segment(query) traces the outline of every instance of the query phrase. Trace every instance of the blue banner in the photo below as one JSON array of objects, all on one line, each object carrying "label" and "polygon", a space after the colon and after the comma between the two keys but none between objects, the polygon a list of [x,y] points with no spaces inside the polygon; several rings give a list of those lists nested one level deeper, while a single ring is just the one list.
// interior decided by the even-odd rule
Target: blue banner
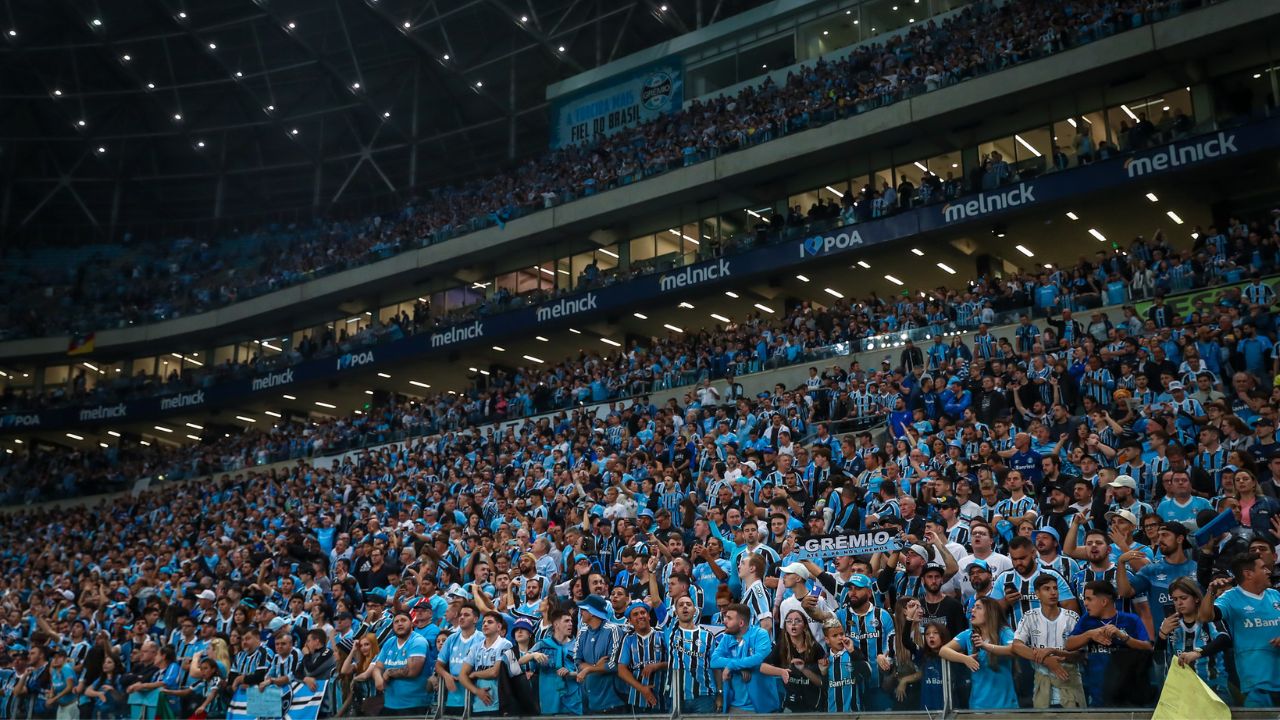
[{"label": "blue banner", "polygon": [[815,258],[854,252],[859,249],[992,218],[1030,207],[1112,189],[1143,178],[1207,162],[1280,146],[1280,120],[1266,122],[1192,138],[1132,155],[1034,178],[946,203],[916,208],[890,217],[838,228],[812,236],[765,246],[729,257],[712,259],[663,273],[559,299],[537,306],[513,310],[362,349],[340,356],[307,361],[286,369],[159,398],[0,416],[0,434],[153,419],[210,407],[231,405],[264,393],[285,393],[291,386],[406,360],[447,353],[465,346],[520,334],[528,335],[533,328],[565,326],[633,309],[658,298],[725,284],[740,285],[745,280],[813,262]]},{"label": "blue banner", "polygon": [[587,142],[677,111],[683,105],[683,66],[681,57],[673,56],[615,76],[555,99],[552,104],[551,147],[556,148]]}]

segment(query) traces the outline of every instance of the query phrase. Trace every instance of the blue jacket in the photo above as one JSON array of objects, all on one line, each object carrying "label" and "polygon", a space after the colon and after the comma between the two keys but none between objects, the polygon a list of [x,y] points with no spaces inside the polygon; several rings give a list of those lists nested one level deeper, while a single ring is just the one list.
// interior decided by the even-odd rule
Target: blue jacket
[{"label": "blue jacket", "polygon": [[964,410],[970,406],[972,399],[971,394],[969,390],[963,390],[958,396],[949,390],[942,395],[944,413],[947,415],[957,419],[962,417]]},{"label": "blue jacket", "polygon": [[[730,708],[741,708],[757,713],[774,713],[781,709],[780,683],[777,678],[766,675],[760,671],[760,666],[772,651],[773,644],[769,632],[758,626],[747,627],[741,638],[726,634],[721,635],[712,655],[711,664],[712,669],[727,669],[731,671],[729,680],[724,684],[726,713]],[[742,675],[743,670],[749,671],[750,679],[744,681]]]}]

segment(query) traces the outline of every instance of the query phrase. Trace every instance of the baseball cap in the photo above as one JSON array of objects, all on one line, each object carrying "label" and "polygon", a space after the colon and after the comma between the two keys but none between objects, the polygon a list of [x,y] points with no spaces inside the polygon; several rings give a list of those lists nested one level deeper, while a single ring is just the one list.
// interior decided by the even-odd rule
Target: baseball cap
[{"label": "baseball cap", "polygon": [[812,579],[812,575],[808,569],[803,563],[797,562],[793,562],[780,568],[780,574],[794,574],[806,580]]},{"label": "baseball cap", "polygon": [[1118,509],[1118,510],[1107,512],[1105,517],[1109,521],[1114,518],[1118,517],[1126,521],[1135,526],[1139,524],[1135,515],[1128,510],[1122,509]]},{"label": "baseball cap", "polygon": [[216,599],[216,595],[213,591],[209,589],[205,589],[196,595],[197,599],[212,601]]},{"label": "baseball cap", "polygon": [[854,587],[866,589],[872,587],[872,580],[865,574],[858,573],[851,576],[848,582],[848,584]]},{"label": "baseball cap", "polygon": [[904,552],[909,551],[914,553],[924,558],[929,558],[928,550],[922,545],[918,544],[912,544],[903,549]]},{"label": "baseball cap", "polygon": [[945,566],[936,562],[929,562],[923,570],[922,574],[936,571],[942,574],[945,574]]},{"label": "baseball cap", "polygon": [[1121,487],[1133,489],[1137,487],[1135,479],[1129,475],[1126,474],[1118,476],[1110,483],[1112,487]]},{"label": "baseball cap", "polygon": [[983,559],[974,557],[971,561],[966,570],[966,572],[971,573],[976,569],[978,569],[990,573],[991,571],[990,565]]},{"label": "baseball cap", "polygon": [[1184,390],[1182,383],[1179,381],[1171,381],[1168,385],[1168,390],[1171,392],[1177,390]]}]

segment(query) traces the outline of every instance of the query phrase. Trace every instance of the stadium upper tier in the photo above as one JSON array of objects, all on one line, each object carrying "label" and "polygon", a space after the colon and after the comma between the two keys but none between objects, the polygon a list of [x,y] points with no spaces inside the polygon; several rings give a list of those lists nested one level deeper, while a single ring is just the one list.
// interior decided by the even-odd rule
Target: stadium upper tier
[{"label": "stadium upper tier", "polygon": [[[767,80],[731,95],[693,101],[676,115],[584,145],[560,148],[508,172],[455,187],[433,188],[395,214],[352,221],[319,221],[307,226],[271,227],[240,237],[215,240],[180,239],[162,246],[94,246],[71,250],[11,251],[5,260],[6,280],[0,293],[5,315],[0,336],[11,339],[77,335],[190,317],[251,298],[389,258],[412,262],[414,250],[496,229],[516,219],[804,131],[1151,24],[1181,13],[1198,3],[1149,3],[1120,8],[1102,0],[1082,0],[1054,5],[1020,0],[1004,3],[978,3],[882,40],[862,44],[840,60],[798,67],[782,84]],[[12,345],[0,355],[50,352],[45,345]],[[344,282],[326,285],[327,292],[342,292]]]},{"label": "stadium upper tier", "polygon": [[[572,345],[645,347],[652,334],[669,335],[672,321],[693,334],[699,325],[689,318],[658,318],[633,328],[615,326],[617,316],[689,299],[702,304],[697,295],[727,291],[743,293],[742,307],[710,314],[720,324],[788,312],[815,299],[803,290],[756,295],[750,284],[773,281],[788,269],[819,278],[825,267],[849,267],[815,302],[826,304],[850,295],[870,311],[842,325],[838,340],[863,348],[884,343],[878,337],[931,324],[878,314],[879,299],[909,288],[923,302],[947,307],[946,329],[959,329],[986,310],[1001,318],[1034,305],[1033,298],[997,280],[997,272],[1033,285],[1060,272],[1083,274],[1076,292],[1115,293],[1109,272],[1097,275],[1077,258],[1099,248],[1100,226],[1115,240],[1108,253],[1134,252],[1149,227],[1123,222],[1117,215],[1137,216],[1129,207],[1102,208],[1107,197],[1130,194],[1146,205],[1163,183],[1188,188],[1191,208],[1168,196],[1187,219],[1208,226],[1163,240],[1171,250],[1161,260],[1203,264],[1197,253],[1216,222],[1235,228],[1223,215],[1231,204],[1257,208],[1254,200],[1220,197],[1214,210],[1187,184],[1195,179],[1231,177],[1265,161],[1280,135],[1274,119],[1186,137],[1175,127],[1136,126],[1132,133],[1150,132],[1150,141],[1124,143],[1144,148],[1125,152],[1104,148],[1046,173],[1012,172],[1003,160],[988,158],[988,170],[972,177],[974,192],[963,192],[955,182],[847,194],[843,204],[821,202],[724,244],[682,266],[634,263],[631,272],[593,278],[571,294],[513,297],[502,294],[444,318],[433,318],[423,308],[333,325],[281,347],[262,340],[238,358],[168,353],[132,368],[72,357],[63,380],[39,385],[10,376],[0,403],[0,432],[44,431],[145,421],[256,403],[294,387],[352,381],[371,389],[370,374],[402,378],[386,391],[419,394],[423,384],[403,385],[405,374],[441,388],[465,388],[439,373],[445,359],[465,350],[472,366],[509,366],[522,354],[568,353]],[[587,331],[534,350],[490,353],[537,328],[542,341],[573,324]],[[913,238],[912,262],[931,252],[927,262],[897,266],[867,254],[873,249],[892,256],[891,241]],[[965,240],[1010,217],[1030,218],[1030,226],[1012,238],[984,237],[980,244]],[[1046,236],[1045,213],[1059,216],[1070,206],[1083,213],[1090,221]],[[1228,263],[1213,271],[1225,277],[1238,276],[1257,263],[1233,243]],[[953,285],[957,273],[973,273],[984,282],[983,291]],[[999,268],[975,269],[974,247],[999,260]],[[1167,276],[1143,287],[1174,292],[1184,288]],[[1170,228],[1186,222],[1176,211],[1152,215]],[[1272,261],[1263,259],[1257,269],[1270,273]],[[1076,246],[1076,237],[1086,238],[1090,250]]]},{"label": "stadium upper tier", "polygon": [[[1199,233],[1194,248],[1178,251],[1162,233],[1078,262],[1075,266],[1044,268],[1008,276],[982,276],[964,284],[891,300],[875,297],[834,299],[827,307],[802,302],[780,313],[767,308],[736,322],[672,330],[664,337],[550,361],[529,362],[511,371],[483,372],[465,392],[422,390],[419,397],[391,397],[346,414],[335,409],[332,415],[252,418],[243,430],[214,432],[192,422],[176,432],[196,441],[175,445],[173,427],[151,441],[109,430],[112,442],[80,449],[18,441],[0,455],[0,503],[28,502],[125,488],[138,478],[177,479],[236,470],[294,458],[312,458],[413,437],[440,435],[628,398],[672,395],[672,389],[835,358],[851,372],[883,370],[857,399],[840,394],[835,384],[806,382],[797,389],[810,393],[822,390],[824,400],[791,413],[786,420],[799,437],[824,425],[846,429],[884,421],[895,408],[899,382],[917,366],[939,377],[964,372],[974,356],[1011,363],[1029,374],[1034,367],[1067,375],[1082,371],[1088,354],[1105,342],[1119,373],[1121,356],[1135,358],[1139,344],[1158,338],[1148,357],[1158,362],[1146,370],[1176,369],[1174,376],[1194,385],[1196,363],[1181,369],[1167,363],[1199,353],[1190,329],[1213,318],[1213,307],[1227,308],[1243,322],[1263,323],[1275,298],[1274,277],[1263,283],[1248,279],[1280,268],[1280,212],[1248,221],[1236,220],[1218,231]],[[293,391],[291,370],[265,375],[264,390]],[[39,414],[9,414],[0,425],[11,430],[44,430],[13,418],[34,418]],[[1091,310],[1093,317],[1063,334],[1071,311]],[[99,425],[133,419],[81,410]],[[1217,287],[1219,292],[1177,297],[1192,290]],[[911,339],[920,341],[919,357],[912,355]],[[111,399],[99,397],[97,407],[110,409]],[[1182,342],[1169,346],[1171,326]],[[1047,325],[1029,319],[1050,315]]]}]

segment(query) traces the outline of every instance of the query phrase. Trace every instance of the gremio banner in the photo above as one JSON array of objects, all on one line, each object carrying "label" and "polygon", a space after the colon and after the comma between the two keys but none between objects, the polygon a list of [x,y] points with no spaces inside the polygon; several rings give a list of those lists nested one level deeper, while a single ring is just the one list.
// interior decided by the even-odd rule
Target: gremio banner
[{"label": "gremio banner", "polygon": [[552,100],[551,147],[556,148],[587,142],[674,112],[683,105],[683,67],[681,57],[670,57],[612,77]]},{"label": "gremio banner", "polygon": [[905,542],[900,535],[883,530],[812,536],[797,546],[796,558],[813,560],[837,557],[870,554],[878,552],[895,552],[905,547]]}]

